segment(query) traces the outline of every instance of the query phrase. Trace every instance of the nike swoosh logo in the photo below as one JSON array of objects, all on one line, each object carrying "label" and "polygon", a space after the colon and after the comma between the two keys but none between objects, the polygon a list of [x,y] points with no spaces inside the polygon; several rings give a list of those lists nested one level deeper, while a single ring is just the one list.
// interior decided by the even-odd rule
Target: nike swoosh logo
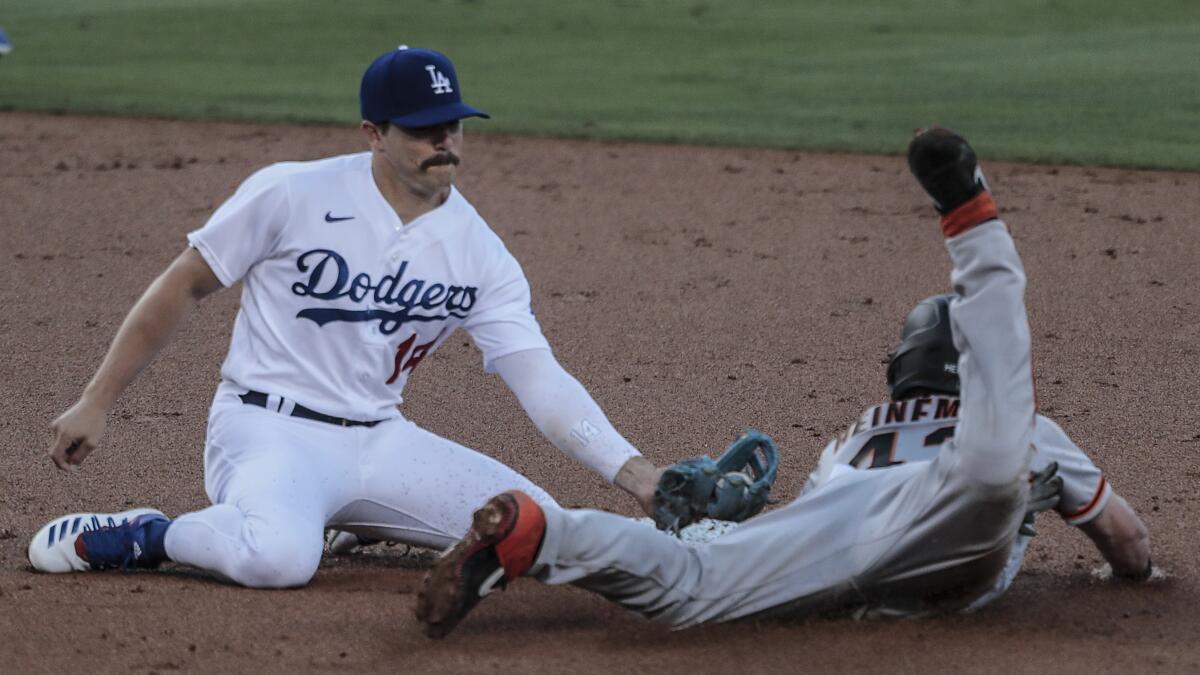
[{"label": "nike swoosh logo", "polygon": [[342,217],[337,217],[333,216],[331,211],[325,214],[325,222],[331,223],[349,220],[356,218],[354,216]]},{"label": "nike swoosh logo", "polygon": [[478,597],[481,598],[485,597],[491,593],[499,582],[504,578],[505,574],[503,567],[498,567],[480,586],[478,590]]}]

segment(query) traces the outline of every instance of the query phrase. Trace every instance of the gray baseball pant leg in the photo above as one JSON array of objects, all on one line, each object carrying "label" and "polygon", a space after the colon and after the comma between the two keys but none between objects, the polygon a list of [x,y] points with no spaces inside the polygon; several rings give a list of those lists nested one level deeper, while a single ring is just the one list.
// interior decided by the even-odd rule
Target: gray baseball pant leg
[{"label": "gray baseball pant leg", "polygon": [[531,575],[548,584],[572,584],[597,593],[655,621],[679,627],[759,615],[799,617],[821,612],[844,613],[867,611],[885,615],[908,615],[960,609],[990,588],[1005,562],[1019,522],[1023,497],[1018,486],[982,488],[955,470],[954,452],[944,460],[873,471],[850,471],[823,489],[811,492],[784,507],[762,514],[710,543],[692,546],[640,522],[600,511],[546,508],[546,536]]}]

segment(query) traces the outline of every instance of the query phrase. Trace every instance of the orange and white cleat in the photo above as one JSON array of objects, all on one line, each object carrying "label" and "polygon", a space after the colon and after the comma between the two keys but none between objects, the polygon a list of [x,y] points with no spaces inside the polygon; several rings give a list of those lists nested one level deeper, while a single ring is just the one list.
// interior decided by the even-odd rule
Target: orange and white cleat
[{"label": "orange and white cleat", "polygon": [[545,531],[545,516],[540,506],[527,494],[514,490],[493,497],[474,514],[472,527],[462,539],[444,552],[426,576],[417,602],[416,617],[423,627],[424,633],[431,638],[444,638],[487,595],[526,573],[533,564],[541,545]]}]

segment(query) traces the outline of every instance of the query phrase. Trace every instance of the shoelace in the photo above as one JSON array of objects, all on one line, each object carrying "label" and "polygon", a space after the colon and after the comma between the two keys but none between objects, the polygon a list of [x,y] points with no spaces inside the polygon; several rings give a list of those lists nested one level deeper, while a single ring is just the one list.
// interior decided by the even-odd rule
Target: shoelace
[{"label": "shoelace", "polygon": [[141,547],[134,536],[133,528],[128,520],[118,523],[111,517],[107,519],[109,524],[101,526],[98,518],[93,517],[93,528],[86,529],[80,536],[84,541],[88,561],[92,568],[98,570],[118,568],[125,571],[141,557]]}]

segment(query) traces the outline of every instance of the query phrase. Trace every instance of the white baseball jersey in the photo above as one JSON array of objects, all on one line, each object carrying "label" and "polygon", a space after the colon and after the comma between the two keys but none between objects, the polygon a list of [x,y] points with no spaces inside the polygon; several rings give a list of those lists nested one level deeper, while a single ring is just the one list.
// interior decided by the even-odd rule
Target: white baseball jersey
[{"label": "white baseball jersey", "polygon": [[373,182],[370,152],[311,161],[278,163],[253,174],[189,239],[224,286],[244,280],[241,304],[221,376],[228,387],[280,395],[322,413],[364,421],[396,417],[403,388],[412,370],[461,326],[467,330],[483,354],[485,369],[500,356],[534,348],[550,348],[531,311],[529,286],[517,261],[464,197],[453,187],[445,203],[411,222],[403,224]]},{"label": "white baseball jersey", "polygon": [[[875,470],[908,463],[934,460],[946,439],[952,437],[957,423],[960,403],[958,398],[934,396],[883,403],[868,409],[845,432],[827,445],[804,490],[814,489],[831,476],[836,465],[846,465],[862,470]],[[1033,438],[1035,454],[1031,464],[1031,471],[1040,471],[1052,462],[1059,462],[1058,474],[1063,480],[1062,498],[1056,509],[1069,524],[1077,526],[1090,521],[1103,509],[1112,492],[1098,467],[1070,439],[1058,425],[1040,414],[1036,419]]]}]

